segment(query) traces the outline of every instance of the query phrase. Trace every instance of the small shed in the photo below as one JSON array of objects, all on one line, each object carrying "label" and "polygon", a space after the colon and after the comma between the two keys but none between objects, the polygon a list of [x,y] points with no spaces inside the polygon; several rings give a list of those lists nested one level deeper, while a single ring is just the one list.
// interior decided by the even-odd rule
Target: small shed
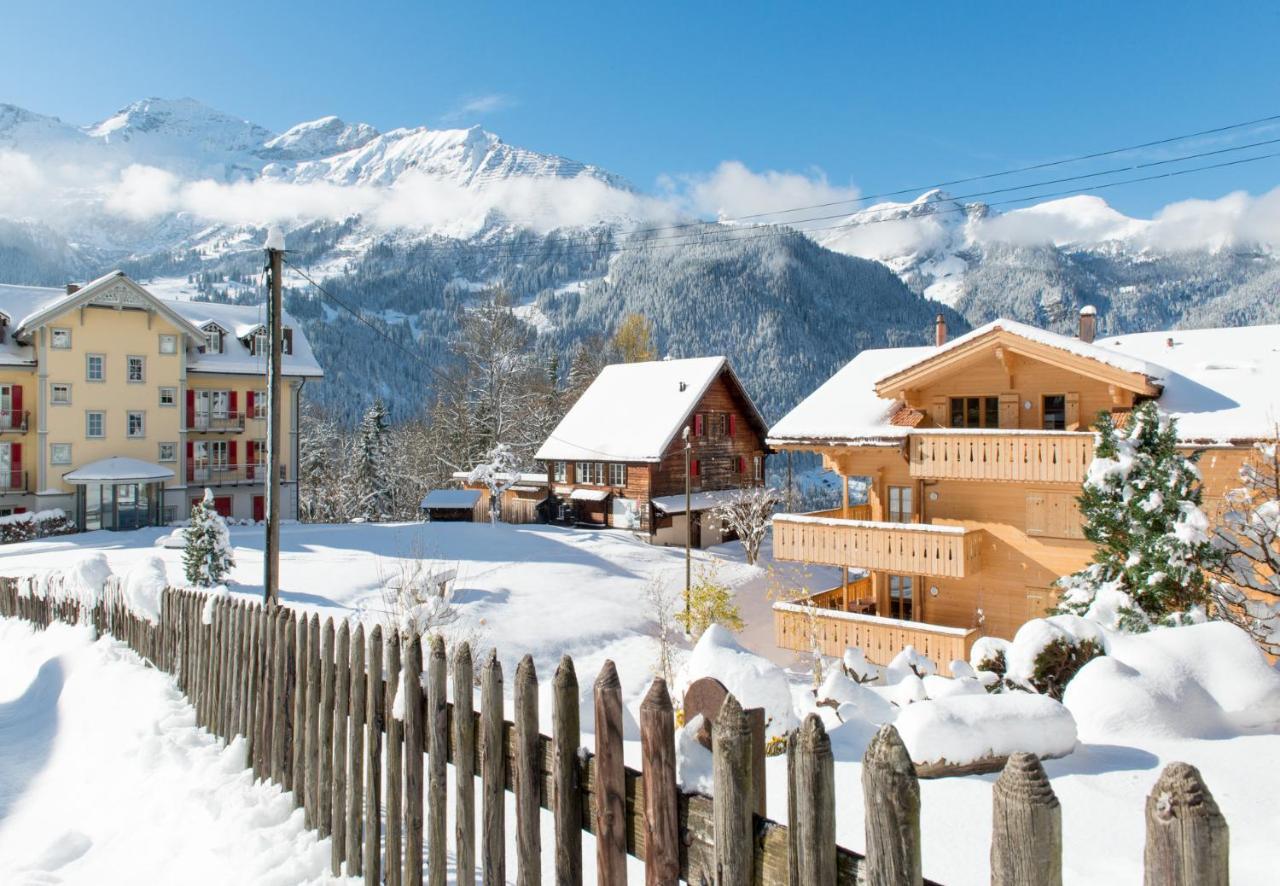
[{"label": "small shed", "polygon": [[425,519],[434,522],[473,522],[475,509],[481,498],[481,492],[477,490],[459,489],[437,489],[429,491],[422,501],[420,507]]}]

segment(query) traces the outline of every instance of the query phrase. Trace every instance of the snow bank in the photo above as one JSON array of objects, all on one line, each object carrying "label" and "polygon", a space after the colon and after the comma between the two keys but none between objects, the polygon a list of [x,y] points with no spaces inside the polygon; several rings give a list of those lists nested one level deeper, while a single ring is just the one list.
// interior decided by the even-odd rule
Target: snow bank
[{"label": "snow bank", "polygon": [[877,692],[867,686],[852,679],[840,670],[833,669],[827,676],[818,692],[818,698],[835,704],[841,721],[846,722],[855,717],[877,725],[892,722],[895,712],[891,704]]},{"label": "snow bank", "polygon": [[1224,738],[1247,732],[1280,727],[1280,673],[1268,666],[1262,654],[1243,630],[1222,621],[1156,630],[1143,634],[1113,636],[1110,654],[1087,663],[1068,684],[1063,701],[1079,722],[1082,733],[1095,740],[1110,736],[1208,738]]},{"label": "snow bank", "polygon": [[914,761],[921,763],[947,762],[954,764],[970,763],[986,757],[1007,755],[1019,751],[1030,752],[1042,757],[1068,755],[1076,745],[1077,729],[1071,712],[1062,704],[1048,697],[1027,693],[1008,693],[959,696],[923,701],[910,705],[899,714],[895,725]]},{"label": "snow bank", "polygon": [[677,730],[675,743],[677,782],[686,791],[698,792],[710,795],[713,791],[713,759],[712,752],[703,746],[697,739],[705,718],[700,714],[690,719],[683,727]]},{"label": "snow bank", "polygon": [[168,584],[164,563],[159,557],[149,556],[133,565],[123,578],[122,588],[126,603],[134,613],[154,624],[158,624],[160,618],[163,593]]},{"label": "snow bank", "polygon": [[93,608],[101,599],[107,582],[112,576],[112,571],[104,554],[100,552],[82,554],[69,566],[50,575],[46,587],[46,593],[52,592],[54,596],[78,601],[83,607]]},{"label": "snow bank", "polygon": [[748,651],[738,644],[730,631],[719,625],[712,625],[705,632],[693,649],[677,682],[677,698],[682,698],[686,688],[698,678],[709,676],[718,679],[744,708],[764,707],[766,718],[766,732],[769,737],[779,736],[798,726],[788,681],[784,672],[769,660]]}]

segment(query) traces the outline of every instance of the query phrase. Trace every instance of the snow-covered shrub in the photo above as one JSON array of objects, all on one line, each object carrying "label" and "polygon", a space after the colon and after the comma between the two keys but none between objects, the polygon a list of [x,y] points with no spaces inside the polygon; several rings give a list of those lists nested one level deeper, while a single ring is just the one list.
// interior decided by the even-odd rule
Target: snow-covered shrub
[{"label": "snow-covered shrub", "polygon": [[646,586],[645,593],[646,603],[654,623],[655,631],[654,638],[658,645],[658,656],[654,669],[656,674],[662,677],[669,686],[674,682],[674,670],[676,646],[678,638],[676,609],[679,603],[679,596],[674,585],[658,574],[654,574]]},{"label": "snow-covered shrub", "polygon": [[990,692],[1001,692],[1005,687],[1005,675],[1007,671],[1007,656],[1010,645],[1009,641],[994,637],[982,637],[976,640],[971,650],[969,663],[978,678]]},{"label": "snow-covered shrub", "polygon": [[47,594],[79,602],[84,609],[92,609],[101,599],[107,583],[114,576],[105,555],[99,552],[81,554],[67,567],[57,571],[48,577]]},{"label": "snow-covered shrub", "polygon": [[1018,631],[1006,651],[1005,683],[1008,688],[1023,689],[1060,699],[1067,684],[1088,661],[1107,652],[1107,639],[1101,628],[1089,620],[1077,616],[1060,615],[1027,621]]},{"label": "snow-covered shrub", "polygon": [[784,734],[797,726],[789,682],[783,670],[768,660],[743,648],[728,629],[718,624],[711,624],[692,650],[677,680],[675,696],[682,699],[686,688],[701,677],[715,677],[736,697],[743,708],[763,708],[765,712],[767,737]]},{"label": "snow-covered shrub", "polygon": [[721,521],[735,533],[744,549],[747,563],[752,566],[756,563],[761,545],[768,532],[773,512],[782,497],[778,491],[764,486],[756,486],[737,489],[730,499],[716,506],[711,513],[713,517]]},{"label": "snow-covered shrub", "polygon": [[842,656],[841,662],[844,674],[856,682],[865,684],[876,680],[880,675],[880,668],[866,659],[864,651],[858,647],[846,647]]},{"label": "snow-covered shrub", "polygon": [[228,529],[225,522],[215,509],[213,491],[206,488],[202,499],[193,506],[189,523],[185,531],[185,545],[183,557],[186,579],[192,585],[198,587],[211,587],[222,583],[234,564]]},{"label": "snow-covered shrub", "polygon": [[936,664],[926,656],[919,652],[911,645],[907,645],[892,659],[886,669],[886,682],[890,682],[891,675],[909,672],[918,677],[923,677],[937,672]]},{"label": "snow-covered shrub", "polygon": [[1178,452],[1176,421],[1160,414],[1153,400],[1137,405],[1123,429],[1117,429],[1109,413],[1100,413],[1097,425],[1099,440],[1079,499],[1086,538],[1096,546],[1091,565],[1058,581],[1063,591],[1058,611],[1080,615],[1088,613],[1100,591],[1122,592],[1130,603],[1119,610],[1119,626],[1125,630],[1142,631],[1154,624],[1181,623],[1182,614],[1209,601],[1203,568],[1216,560],[1206,516],[1201,509],[1202,493],[1197,454],[1187,457]]},{"label": "snow-covered shrub", "polygon": [[894,724],[914,762],[963,764],[1022,751],[1045,757],[1063,756],[1072,752],[1077,740],[1076,723],[1067,707],[1051,698],[1027,693],[1011,693],[997,695],[977,694],[922,701],[901,710]]},{"label": "snow-covered shrub", "polygon": [[0,544],[4,544],[28,541],[38,538],[69,534],[76,531],[75,523],[60,509],[54,508],[31,513],[23,513],[0,516]]},{"label": "snow-covered shrub", "polygon": [[164,562],[157,556],[148,556],[137,562],[125,573],[122,584],[122,590],[127,604],[133,612],[154,624],[159,622],[164,591],[168,584]]},{"label": "snow-covered shrub", "polygon": [[687,612],[682,609],[677,617],[684,630],[695,639],[701,638],[711,625],[718,625],[734,632],[740,631],[744,625],[730,587],[721,582],[713,561],[699,567],[690,589]]}]

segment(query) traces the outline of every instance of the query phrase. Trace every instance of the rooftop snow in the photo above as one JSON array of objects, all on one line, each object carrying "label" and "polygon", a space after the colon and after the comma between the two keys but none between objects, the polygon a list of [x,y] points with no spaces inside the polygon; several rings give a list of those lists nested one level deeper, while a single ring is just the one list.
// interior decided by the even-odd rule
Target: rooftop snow
[{"label": "rooftop snow", "polygon": [[82,466],[63,475],[63,479],[69,483],[151,481],[157,482],[171,479],[174,475],[174,470],[135,458],[117,456],[104,459]]},{"label": "rooftop snow", "polygon": [[676,435],[703,394],[728,363],[723,356],[617,364],[605,367],[558,425],[535,455],[537,460],[595,460],[645,462],[659,462],[668,444]]},{"label": "rooftop snow", "polygon": [[[691,511],[697,512],[711,509],[719,505],[731,502],[742,491],[737,489],[728,490],[697,492],[691,494]],[[653,498],[651,502],[656,508],[668,514],[685,514],[685,496],[681,494],[672,495]]]},{"label": "rooftop snow", "polygon": [[474,507],[481,497],[481,492],[477,490],[437,489],[429,491],[422,501],[420,507],[424,509],[461,509]]}]

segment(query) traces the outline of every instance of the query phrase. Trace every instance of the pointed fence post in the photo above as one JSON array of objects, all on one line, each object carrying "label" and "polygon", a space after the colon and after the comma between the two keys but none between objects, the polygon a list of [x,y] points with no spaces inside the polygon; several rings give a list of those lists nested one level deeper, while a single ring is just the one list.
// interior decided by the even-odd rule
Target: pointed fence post
[{"label": "pointed fence post", "polygon": [[746,886],[752,882],[754,857],[752,821],[755,797],[752,785],[751,730],[748,717],[735,697],[729,693],[716,717],[712,729],[713,779],[714,789],[713,822],[715,848],[716,882],[722,886]]},{"label": "pointed fence post", "polygon": [[445,886],[447,874],[447,767],[448,741],[447,660],[443,637],[437,634],[432,637],[428,665],[427,693],[428,793],[429,799],[427,836],[428,883],[432,886]]},{"label": "pointed fence post", "polygon": [[404,646],[402,681],[404,720],[404,776],[405,780],[403,886],[421,886],[423,862],[423,712],[424,706],[421,676],[422,666],[421,638],[415,629]]},{"label": "pointed fence post", "polygon": [[878,729],[864,755],[862,777],[865,815],[867,884],[871,886],[918,886],[923,882],[920,831],[920,790],[913,763],[896,729],[890,724]]},{"label": "pointed fence post", "polygon": [[318,730],[319,734],[318,762],[319,804],[317,813],[319,830],[322,837],[330,835],[332,830],[333,808],[335,676],[335,660],[334,655],[335,633],[332,619],[326,618],[322,631],[320,649],[320,693]]},{"label": "pointed fence post", "polygon": [[564,654],[553,678],[553,710],[552,805],[555,830],[555,866],[557,886],[580,886],[582,879],[582,804],[579,780],[580,721],[578,683],[572,657]]},{"label": "pointed fence post", "polygon": [[1037,755],[1019,752],[1011,755],[993,788],[993,825],[990,855],[991,883],[995,886],[1058,886],[1062,883],[1062,835],[1061,808]]},{"label": "pointed fence post", "polygon": [[789,830],[797,882],[814,886],[835,886],[837,866],[835,823],[834,761],[830,741],[819,717],[810,713],[794,738],[793,749],[789,757],[789,782],[793,788],[794,805]]},{"label": "pointed fence post", "polygon": [[395,702],[401,691],[401,651],[399,631],[393,628],[387,641],[387,667],[385,696],[386,748],[386,774],[385,853],[384,875],[387,886],[400,886],[403,871],[402,848],[403,808],[403,719],[395,715]]},{"label": "pointed fence post", "polygon": [[526,654],[520,662],[515,676],[514,703],[515,762],[513,776],[515,798],[517,839],[517,886],[539,886],[541,878],[540,809],[540,737],[538,721],[538,691],[536,671],[532,657]]},{"label": "pointed fence post", "polygon": [[1165,767],[1146,801],[1146,843],[1144,857],[1144,886],[1226,886],[1229,881],[1229,833],[1227,823],[1197,768],[1182,762],[1174,762]]},{"label": "pointed fence post", "polygon": [[481,759],[483,816],[482,867],[484,886],[505,886],[505,805],[506,749],[502,668],[495,649],[491,649],[482,670],[480,751]]},{"label": "pointed fence post", "polygon": [[455,881],[458,886],[475,886],[475,755],[476,747],[474,701],[474,671],[469,644],[463,641],[455,652],[453,678],[453,732],[455,783],[455,818],[456,826]]},{"label": "pointed fence post", "polygon": [[307,673],[305,703],[304,740],[304,755],[301,767],[305,772],[305,802],[306,817],[312,828],[318,829],[320,824],[318,816],[320,792],[318,780],[319,768],[318,762],[319,750],[319,712],[321,689],[320,658],[320,630],[318,614],[313,613],[307,624],[306,667]]},{"label": "pointed fence post", "polygon": [[597,883],[601,886],[623,886],[626,882],[627,827],[625,794],[626,790],[625,764],[623,754],[623,707],[620,681],[614,663],[606,659],[594,686],[596,805],[594,825],[597,851]]},{"label": "pointed fence post", "polygon": [[376,886],[381,882],[382,822],[382,738],[384,727],[384,706],[382,632],[380,625],[375,625],[370,633],[367,663],[366,719],[367,725],[364,825],[364,875],[366,886]]},{"label": "pointed fence post", "polygon": [[644,825],[645,829],[644,852],[646,886],[675,886],[680,880],[680,845],[678,795],[674,738],[674,710],[665,681],[656,677],[647,693],[640,710],[643,791],[645,802]]},{"label": "pointed fence post", "polygon": [[335,877],[342,876],[342,865],[346,858],[347,843],[346,839],[348,790],[347,786],[350,689],[350,627],[345,618],[339,626],[336,637],[334,691],[335,700],[332,772],[333,776],[333,790],[331,824],[332,835],[331,852],[331,872]]},{"label": "pointed fence post", "polygon": [[367,693],[368,688],[365,664],[366,643],[364,625],[357,625],[351,640],[350,705],[349,741],[347,767],[348,791],[348,818],[346,828],[346,872],[348,876],[362,876],[364,789],[364,741]]}]

